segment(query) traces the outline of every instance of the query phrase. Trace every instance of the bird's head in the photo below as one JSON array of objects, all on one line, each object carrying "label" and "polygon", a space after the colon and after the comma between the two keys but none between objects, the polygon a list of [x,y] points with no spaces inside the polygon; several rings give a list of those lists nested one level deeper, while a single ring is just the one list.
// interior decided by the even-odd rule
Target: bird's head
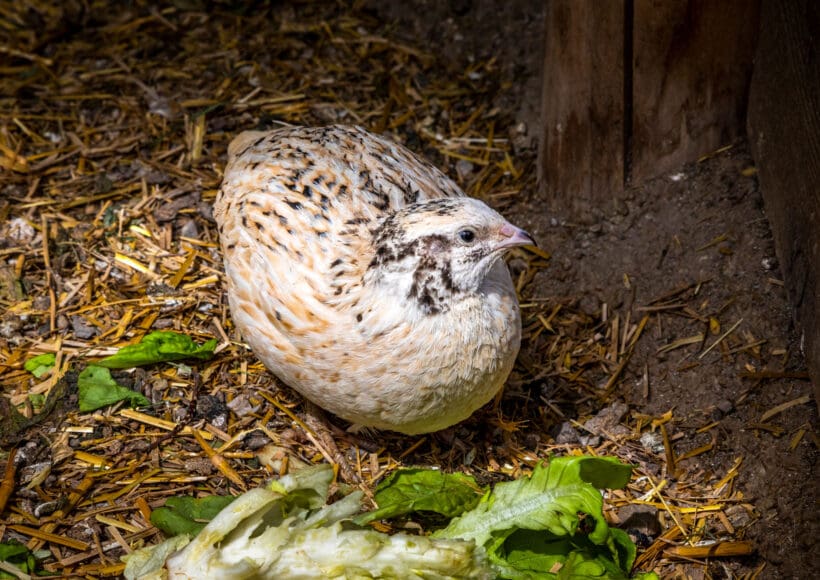
[{"label": "bird's head", "polygon": [[432,199],[410,205],[386,217],[374,233],[373,243],[375,252],[366,275],[366,282],[389,286],[398,294],[417,301],[424,312],[435,313],[444,310],[449,300],[460,295],[479,292],[489,271],[506,250],[516,246],[534,245],[533,239],[523,230],[513,225],[481,201],[467,197]]}]

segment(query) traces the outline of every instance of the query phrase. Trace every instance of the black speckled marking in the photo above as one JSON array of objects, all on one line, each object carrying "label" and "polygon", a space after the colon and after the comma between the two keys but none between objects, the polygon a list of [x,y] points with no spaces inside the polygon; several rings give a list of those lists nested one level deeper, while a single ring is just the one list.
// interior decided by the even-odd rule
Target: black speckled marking
[{"label": "black speckled marking", "polygon": [[[375,252],[368,269],[388,267],[392,263],[414,258],[418,261],[412,275],[412,283],[407,295],[408,299],[417,303],[423,312],[430,315],[446,312],[450,300],[463,292],[455,285],[452,277],[451,254],[453,243],[448,237],[437,233],[406,241],[404,232],[394,214],[386,219],[377,230],[374,235]],[[433,211],[445,215],[455,210],[454,204],[448,203],[434,204]]]},{"label": "black speckled marking", "polygon": [[441,198],[426,202],[425,206],[436,215],[444,217],[452,215],[458,211],[462,203],[460,199],[456,198]]},{"label": "black speckled marking", "polygon": [[[450,276],[450,266],[447,257],[424,254],[420,259],[413,276],[413,282],[408,293],[408,299],[415,300],[426,314],[435,314],[448,311],[447,305],[448,301],[454,294],[454,290]],[[445,272],[449,281],[445,282]]]},{"label": "black speckled marking", "polygon": [[435,299],[426,289],[421,295],[416,298],[423,311],[428,315],[432,315],[441,313],[442,304],[440,300]]}]

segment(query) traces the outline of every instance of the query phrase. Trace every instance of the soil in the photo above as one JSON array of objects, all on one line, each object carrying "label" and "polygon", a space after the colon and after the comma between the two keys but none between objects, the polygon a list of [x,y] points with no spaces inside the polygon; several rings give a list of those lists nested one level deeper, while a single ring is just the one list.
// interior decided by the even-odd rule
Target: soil
[{"label": "soil", "polygon": [[[528,451],[567,435],[579,442],[577,427],[598,413],[621,409],[614,422],[629,426],[672,412],[665,426],[677,461],[659,460],[652,477],[667,480],[670,490],[694,480],[720,479],[741,459],[734,487],[755,510],[739,534],[755,544],[756,554],[679,568],[676,577],[740,578],[762,569],[758,578],[814,578],[817,535],[817,411],[777,261],[748,147],[741,141],[710,157],[631,189],[618,213],[589,224],[576,224],[541,200],[533,177],[515,197],[504,197],[500,209],[513,222],[527,229],[552,256],[548,267],[538,270],[524,289],[522,302],[552,304],[566,311],[588,341],[631,351],[615,380],[605,367],[588,372],[587,384],[569,381],[548,356],[552,338],[543,333],[523,343],[520,359],[501,404],[503,418],[530,424],[533,429],[486,434],[488,424],[500,425],[493,409],[480,412],[448,435],[453,449],[470,449],[462,442],[486,444],[479,453],[492,459],[494,445],[507,444]],[[141,120],[166,116],[174,121],[156,130],[155,140],[114,152],[101,145],[92,150],[101,167],[116,155],[150,156],[162,139],[182,143],[192,132],[163,98],[192,100],[221,91],[222,74],[234,64],[218,44],[235,31],[227,24],[214,33],[214,20],[244,22],[239,49],[262,83],[286,83],[320,61],[322,32],[315,26],[286,49],[265,60],[264,39],[275,38],[284,19],[296,30],[305,13],[342,11],[340,3],[228,3],[179,0],[159,15],[138,2],[128,5],[133,14],[85,13],[82,3],[66,2],[65,18],[33,23],[40,37],[24,50],[58,60],[61,50],[76,40],[82,47],[78,59],[99,60],[99,70],[123,68],[126,89],[112,81],[111,93],[140,96],[127,101]],[[368,1],[357,3],[374,31],[436,56],[431,68],[459,73],[481,62],[481,71],[499,79],[490,91],[487,79],[479,80],[482,102],[514,145],[513,157],[534,176],[539,100],[543,3],[523,0],[416,0],[412,3]],[[74,195],[103,192],[141,170],[142,183],[187,194],[159,209],[169,209],[174,232],[209,234],[214,230],[200,201],[199,190],[215,188],[229,134],[278,120],[250,113],[230,114],[208,111],[207,163],[186,174],[156,162],[148,172],[135,163],[111,164],[97,176],[82,177]],[[160,22],[153,37],[134,26],[140,61],[173,62],[183,71],[187,62],[176,61],[190,43],[215,64],[203,78],[127,69],[92,40],[126,19]],[[47,297],[43,262],[35,245],[27,250],[23,280],[28,291]],[[324,117],[361,94],[340,82],[332,99],[322,92],[323,105],[306,112],[314,122],[340,120]],[[33,341],[48,332],[47,319],[33,319],[4,333],[2,348]],[[0,173],[4,193],[17,202],[38,194],[39,179]],[[423,461],[421,453],[406,455],[407,438],[385,434],[384,445],[399,459]],[[134,111],[89,110],[88,124],[116,123]],[[13,107],[42,98],[40,86],[4,96]],[[89,251],[109,272],[115,270],[110,248],[103,244]],[[640,334],[635,343],[606,335],[617,316],[622,330]],[[101,203],[66,210],[83,222],[98,214]],[[433,151],[424,150],[452,176],[460,174],[458,165]],[[145,285],[122,284],[123,298],[145,297]],[[55,265],[58,277],[70,278],[82,270],[71,263]],[[253,388],[275,390],[274,380],[255,375]],[[418,150],[418,136],[397,129],[408,146]],[[17,210],[0,197],[0,215],[14,217]],[[289,60],[288,74],[271,73],[278,60]],[[527,272],[520,257],[510,263],[515,275]],[[40,189],[63,170],[56,166],[45,174]],[[294,82],[289,92],[324,90]],[[117,211],[130,209],[137,201],[117,199]],[[93,332],[79,321],[73,337]],[[19,215],[37,220],[24,203]],[[449,455],[467,464],[467,452]],[[218,19],[200,16],[210,10],[221,13]],[[240,20],[257,11],[263,20]],[[174,324],[169,314],[156,323]],[[8,120],[2,130],[18,131]],[[175,409],[175,421],[187,411]],[[774,413],[781,404],[799,401]],[[230,384],[227,369],[220,380]]]},{"label": "soil", "polygon": [[[703,318],[695,318],[676,310],[651,318],[627,366],[616,396],[638,412],[656,416],[673,409],[678,438],[674,447],[677,454],[714,442],[714,449],[688,461],[692,467],[722,473],[740,456],[743,460],[738,486],[759,511],[760,519],[747,531],[767,565],[761,578],[810,578],[813,574],[818,527],[816,520],[817,449],[809,440],[791,450],[790,439],[801,429],[817,427],[814,401],[792,408],[765,422],[760,419],[770,408],[813,392],[807,378],[750,379],[742,375],[806,371],[778,268],[771,235],[763,210],[761,195],[754,176],[744,177],[741,173],[753,165],[745,143],[737,143],[732,150],[632,190],[624,212],[591,227],[572,226],[553,216],[559,224],[532,223],[537,237],[554,255],[553,269],[538,275],[534,284],[537,294],[551,300],[576,296],[580,307],[595,319],[600,317],[602,307],[636,321],[648,312],[640,308],[683,287],[690,289],[677,295],[675,303],[684,304]],[[723,348],[704,353],[716,337],[707,329],[709,316],[724,321],[718,337],[739,321],[735,334],[745,337],[734,345],[763,343],[733,357]],[[682,348],[660,352],[667,344],[702,333],[706,339]],[[698,434],[699,429],[719,420],[717,431]],[[754,566],[759,560],[749,559],[743,565]],[[538,214],[522,211],[521,219]]]},{"label": "soil", "polygon": [[[534,298],[575,305],[594,321],[601,321],[604,312],[635,322],[653,313],[612,397],[627,403],[634,413],[656,416],[673,410],[676,455],[712,442],[712,450],[684,462],[689,468],[724,473],[736,459],[743,458],[737,487],[755,504],[759,517],[746,534],[757,545],[757,556],[710,566],[712,577],[734,577],[765,564],[760,578],[815,578],[818,531],[816,483],[818,479],[816,439],[804,439],[794,447],[790,441],[803,428],[814,434],[818,421],[812,386],[807,378],[800,337],[795,328],[747,142],[740,141],[706,159],[630,190],[620,211],[592,225],[574,224],[545,204],[533,188],[504,213],[529,231],[553,257],[551,267],[537,274],[531,286]],[[505,93],[506,103],[530,136],[537,133],[543,22],[541,2],[477,0],[442,2],[417,0],[411,4],[390,3],[382,13],[401,22],[400,30],[452,59],[448,65],[457,67],[481,59],[494,58],[513,88]],[[735,323],[733,349],[755,344],[735,355],[727,347],[705,350]],[[803,397],[812,399],[763,421],[761,417],[773,407]],[[700,333],[705,337],[694,344],[662,352],[665,346]],[[670,297],[682,307],[657,312],[645,308]],[[537,357],[542,343],[524,343],[521,358]],[[563,393],[567,417],[594,411],[582,406],[574,408]],[[709,330],[709,318],[722,321],[722,328]],[[717,420],[718,428],[702,433],[697,430]]]}]

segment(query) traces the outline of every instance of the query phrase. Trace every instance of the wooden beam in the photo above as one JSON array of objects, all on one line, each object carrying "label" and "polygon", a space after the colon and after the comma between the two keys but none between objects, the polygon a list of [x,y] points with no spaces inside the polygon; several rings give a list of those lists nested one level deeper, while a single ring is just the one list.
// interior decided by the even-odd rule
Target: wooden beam
[{"label": "wooden beam", "polygon": [[542,98],[542,125],[538,167],[539,189],[549,206],[576,221],[592,221],[617,209],[626,181],[635,184],[676,169],[737,139],[745,133],[746,105],[758,31],[760,0],[546,0],[545,43]]},{"label": "wooden beam", "polygon": [[551,206],[566,208],[576,221],[594,221],[594,214],[609,213],[624,185],[623,141],[624,81],[623,69],[624,29],[624,0],[547,0],[542,100],[543,127],[539,152],[538,175],[542,190]]},{"label": "wooden beam", "polygon": [[684,164],[733,141],[745,133],[746,105],[758,31],[759,2],[746,0],[634,0],[634,33],[632,159],[630,180],[637,183],[678,168]]},{"label": "wooden beam", "polygon": [[815,0],[762,0],[761,34],[750,92],[748,125],[751,148],[758,167],[765,207],[772,229],[780,265],[803,337],[803,347],[815,387],[816,400],[820,406],[820,40],[820,7]]}]

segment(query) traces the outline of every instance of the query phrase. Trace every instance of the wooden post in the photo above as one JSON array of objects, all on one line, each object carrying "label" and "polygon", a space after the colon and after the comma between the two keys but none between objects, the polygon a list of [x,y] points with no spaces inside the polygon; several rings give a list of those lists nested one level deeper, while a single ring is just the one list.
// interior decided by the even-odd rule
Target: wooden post
[{"label": "wooden post", "polygon": [[593,221],[593,211],[608,213],[624,185],[623,140],[624,97],[623,80],[624,0],[547,0],[542,99],[543,126],[539,151],[538,175],[542,190],[552,206],[556,205],[568,210],[575,221]]},{"label": "wooden post", "polygon": [[758,31],[759,3],[751,0],[634,0],[634,18],[633,107],[630,180],[636,183],[674,170],[704,154],[731,143],[745,133],[746,106]]},{"label": "wooden post", "polygon": [[627,181],[636,184],[676,168],[733,141],[744,133],[748,90],[758,29],[759,0],[547,0],[542,100],[542,130],[538,164],[540,191],[551,207],[578,221],[594,221],[596,213],[608,214],[617,206]]},{"label": "wooden post", "polygon": [[757,164],[766,212],[771,225],[781,268],[803,337],[804,350],[814,383],[816,401],[820,406],[820,53],[820,7],[815,0],[764,0],[762,6],[762,28],[750,93],[748,125],[752,152]]}]

